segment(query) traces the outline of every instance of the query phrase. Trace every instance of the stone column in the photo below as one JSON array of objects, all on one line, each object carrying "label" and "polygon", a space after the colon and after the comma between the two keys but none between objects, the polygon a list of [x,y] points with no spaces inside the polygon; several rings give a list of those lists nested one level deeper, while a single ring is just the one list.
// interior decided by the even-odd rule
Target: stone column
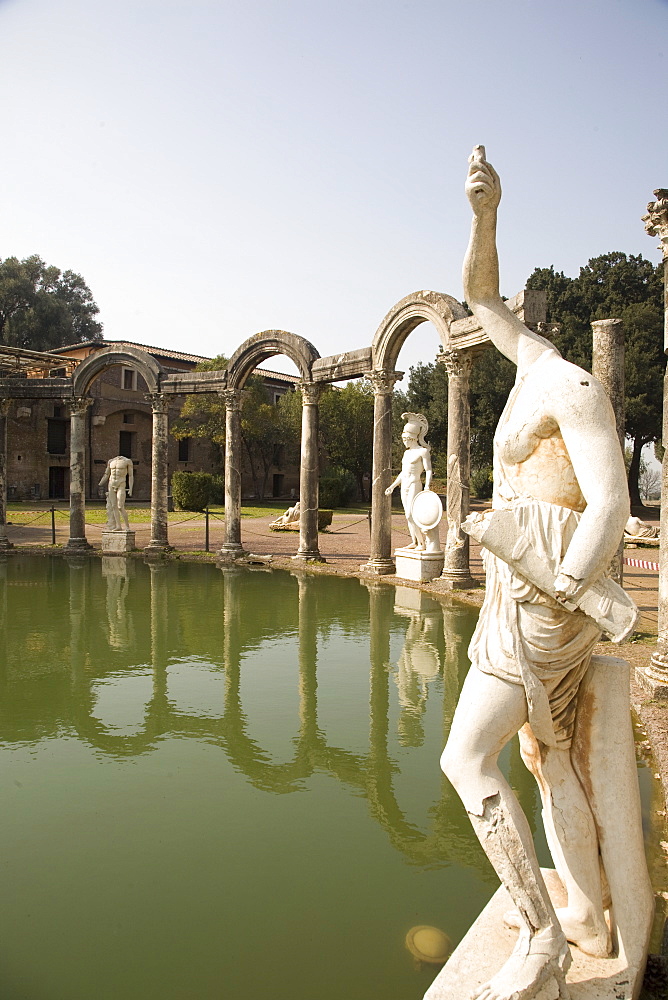
[{"label": "stone column", "polygon": [[220,393],[225,402],[226,412],[225,479],[225,541],[217,555],[228,560],[245,554],[241,542],[241,470],[242,458],[241,421],[242,389],[229,388]]},{"label": "stone column", "polygon": [[0,399],[0,552],[5,551],[13,547],[7,538],[6,527],[7,483],[7,421],[10,399]]},{"label": "stone column", "polygon": [[444,567],[441,579],[449,589],[468,589],[477,585],[470,574],[469,553],[469,538],[461,529],[461,524],[469,512],[470,480],[470,419],[469,382],[473,359],[471,353],[452,349],[439,354],[438,360],[446,366],[448,377],[447,487],[447,534]]},{"label": "stone column", "polygon": [[[620,319],[607,319],[591,322],[593,334],[592,373],[601,383],[609,396],[615,417],[617,433],[623,454],[625,438],[625,374],[624,370],[625,344],[623,324]],[[624,541],[622,537],[619,548],[611,563],[611,575],[621,586],[623,581],[623,561]]]},{"label": "stone column", "polygon": [[374,417],[373,462],[371,498],[371,548],[369,560],[359,568],[363,571],[379,575],[394,573],[395,567],[391,555],[391,535],[392,497],[385,495],[385,489],[389,486],[392,479],[392,396],[394,383],[403,377],[403,373],[378,370],[366,376],[373,386],[374,394]]},{"label": "stone column", "polygon": [[[645,671],[637,670],[636,675],[652,692],[655,696],[668,698],[668,369],[664,377],[663,406],[663,424],[662,443],[665,449],[662,465],[662,487],[661,494],[658,614],[658,642],[649,667]],[[658,189],[653,192],[657,200],[648,204],[647,213],[642,220],[649,236],[659,236],[664,266],[664,352],[668,354],[668,189]]]},{"label": "stone column", "polygon": [[302,382],[298,383],[302,396],[301,455],[300,466],[300,538],[298,552],[294,558],[303,561],[324,561],[319,551],[318,536],[319,472],[318,438],[319,412],[318,402],[322,387],[318,383]]},{"label": "stone column", "polygon": [[163,554],[170,549],[168,540],[168,458],[169,404],[169,396],[163,393],[149,393],[145,398],[151,404],[153,417],[151,488],[151,536],[148,544],[144,550],[146,554]]},{"label": "stone column", "polygon": [[70,406],[70,534],[66,548],[71,553],[85,551],[91,548],[86,538],[85,529],[85,488],[86,476],[85,459],[86,437],[86,413],[93,400],[83,397],[72,399]]}]

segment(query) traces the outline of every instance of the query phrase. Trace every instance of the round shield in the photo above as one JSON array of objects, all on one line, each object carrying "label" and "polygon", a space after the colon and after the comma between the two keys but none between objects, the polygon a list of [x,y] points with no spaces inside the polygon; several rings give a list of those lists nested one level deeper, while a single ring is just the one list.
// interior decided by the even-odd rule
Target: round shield
[{"label": "round shield", "polygon": [[443,515],[443,509],[441,501],[437,493],[431,490],[424,490],[416,495],[412,503],[411,512],[412,517],[416,524],[423,530],[430,530],[438,525]]}]

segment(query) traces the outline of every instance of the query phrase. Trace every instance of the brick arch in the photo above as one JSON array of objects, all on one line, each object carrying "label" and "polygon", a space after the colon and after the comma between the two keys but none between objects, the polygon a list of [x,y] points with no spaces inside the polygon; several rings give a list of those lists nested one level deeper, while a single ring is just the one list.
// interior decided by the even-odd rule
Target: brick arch
[{"label": "brick arch", "polygon": [[295,364],[302,378],[306,381],[311,381],[313,363],[321,356],[312,344],[302,337],[288,332],[277,330],[268,330],[256,334],[246,340],[235,352],[229,362],[227,370],[229,388],[242,388],[250,375],[259,364],[275,355],[285,355]]},{"label": "brick arch", "polygon": [[96,351],[87,357],[75,370],[72,380],[73,396],[78,397],[85,396],[95,378],[108,368],[118,365],[134,368],[144,378],[149,392],[154,393],[160,390],[161,378],[166,374],[163,368],[156,359],[146,352],[129,347],[119,350],[113,347],[109,347]]},{"label": "brick arch", "polygon": [[413,293],[400,300],[386,315],[379,326],[373,339],[372,346],[373,369],[394,371],[400,350],[408,336],[417,326],[424,322],[431,322],[436,328],[441,344],[445,350],[450,346],[450,325],[453,321],[467,316],[465,308],[453,297],[443,293],[425,290]]}]

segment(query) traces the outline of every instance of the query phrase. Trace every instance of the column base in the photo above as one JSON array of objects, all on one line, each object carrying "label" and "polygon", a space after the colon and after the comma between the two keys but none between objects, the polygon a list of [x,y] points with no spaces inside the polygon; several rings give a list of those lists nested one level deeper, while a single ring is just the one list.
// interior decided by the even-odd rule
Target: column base
[{"label": "column base", "polygon": [[0,552],[4,552],[14,548],[14,544],[10,542],[6,536],[0,536]]},{"label": "column base", "polygon": [[477,588],[479,584],[471,575],[469,569],[456,569],[444,567],[442,574],[439,578],[439,582],[448,590],[467,590]]},{"label": "column base", "polygon": [[150,540],[143,550],[144,554],[149,556],[162,556],[173,550],[173,547],[168,544],[168,542],[160,540]]},{"label": "column base", "polygon": [[644,668],[638,667],[634,670],[637,683],[654,698],[663,700],[668,698],[668,653],[656,650],[652,656],[649,666]]},{"label": "column base", "polygon": [[247,552],[240,543],[227,542],[222,544],[221,548],[217,551],[216,555],[219,562],[232,562],[248,554]]},{"label": "column base", "polygon": [[70,537],[64,549],[65,552],[74,554],[84,552],[92,551],[92,547],[84,535],[84,537]]},{"label": "column base", "polygon": [[368,562],[360,565],[360,572],[373,575],[395,575],[395,565],[393,559],[389,558],[370,558]]},{"label": "column base", "polygon": [[303,551],[299,550],[296,555],[292,557],[293,561],[310,562],[315,562],[322,563],[327,562],[317,549],[314,550],[305,550]]}]

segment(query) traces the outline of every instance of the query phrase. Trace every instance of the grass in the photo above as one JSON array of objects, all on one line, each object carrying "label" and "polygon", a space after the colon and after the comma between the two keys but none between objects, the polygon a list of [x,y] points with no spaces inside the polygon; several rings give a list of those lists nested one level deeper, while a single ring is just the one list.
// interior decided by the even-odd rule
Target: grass
[{"label": "grass", "polygon": [[[42,526],[50,524],[51,506],[44,502],[36,503],[10,502],[7,506],[8,523],[23,526],[33,523]],[[286,508],[286,500],[264,501],[242,503],[241,516],[245,518],[278,517]],[[98,501],[86,501],[86,523],[100,525],[106,523],[106,506]],[[151,523],[150,507],[144,504],[136,505],[131,502],[126,509],[131,523]],[[168,512],[168,523],[174,524],[191,520],[204,520],[205,516],[204,512],[177,511]],[[338,509],[336,513],[347,515],[367,516],[368,504]],[[69,509],[65,504],[55,507],[56,524],[61,524],[69,519]],[[224,505],[213,505],[209,508],[212,522],[224,518]]]}]

